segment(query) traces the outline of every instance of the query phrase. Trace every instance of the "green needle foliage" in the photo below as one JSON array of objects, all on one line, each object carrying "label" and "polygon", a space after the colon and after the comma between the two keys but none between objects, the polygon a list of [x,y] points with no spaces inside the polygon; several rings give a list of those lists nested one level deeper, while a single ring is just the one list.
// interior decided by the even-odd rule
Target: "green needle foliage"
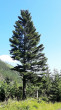
[{"label": "green needle foliage", "polygon": [[46,62],[47,60],[43,52],[42,54],[43,49],[44,50],[43,44],[40,44],[40,36],[38,32],[37,33],[34,25],[31,19],[31,18],[30,14],[28,10],[21,10],[21,16],[18,16],[18,21],[16,21],[14,26],[15,28],[14,32],[13,30],[13,34],[12,38],[9,39],[10,43],[11,43],[11,47],[10,54],[11,54],[13,59],[16,60],[20,61],[20,65],[15,66],[14,69],[15,70],[20,72],[20,76],[22,76],[23,82],[23,99],[27,98],[26,97],[26,82],[30,79],[31,79],[37,75],[38,77],[38,73],[40,74],[44,71],[46,70]]}]

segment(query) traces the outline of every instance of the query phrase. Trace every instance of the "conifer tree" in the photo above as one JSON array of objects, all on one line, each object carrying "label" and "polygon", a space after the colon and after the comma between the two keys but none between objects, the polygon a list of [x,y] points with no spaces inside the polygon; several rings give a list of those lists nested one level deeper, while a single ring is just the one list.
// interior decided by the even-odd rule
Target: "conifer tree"
[{"label": "conifer tree", "polygon": [[14,67],[14,71],[15,70],[20,72],[20,76],[22,76],[23,82],[23,99],[27,98],[26,97],[26,84],[27,80],[32,78],[41,73],[46,69],[46,62],[47,60],[44,54],[43,52],[42,54],[43,48],[44,50],[43,44],[40,44],[39,46],[40,36],[38,32],[36,32],[36,29],[31,19],[31,18],[30,14],[28,10],[21,10],[21,16],[18,16],[18,21],[16,21],[14,26],[15,28],[14,32],[13,30],[13,34],[12,38],[9,39],[10,43],[11,43],[11,47],[10,54],[12,55],[11,57],[15,60],[21,61],[20,62],[20,64]]}]

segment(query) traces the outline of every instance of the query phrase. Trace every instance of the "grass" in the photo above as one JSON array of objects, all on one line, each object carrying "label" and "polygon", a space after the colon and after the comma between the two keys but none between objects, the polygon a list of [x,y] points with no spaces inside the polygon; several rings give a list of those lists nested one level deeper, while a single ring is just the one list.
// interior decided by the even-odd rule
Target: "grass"
[{"label": "grass", "polygon": [[14,101],[10,100],[7,102],[0,103],[0,110],[57,110],[61,108],[61,103],[57,103],[57,102],[53,104],[54,103],[49,102],[51,103],[43,102],[45,101],[41,101],[37,102],[39,101],[35,99],[28,99],[24,101],[21,101],[17,102],[19,101]]}]

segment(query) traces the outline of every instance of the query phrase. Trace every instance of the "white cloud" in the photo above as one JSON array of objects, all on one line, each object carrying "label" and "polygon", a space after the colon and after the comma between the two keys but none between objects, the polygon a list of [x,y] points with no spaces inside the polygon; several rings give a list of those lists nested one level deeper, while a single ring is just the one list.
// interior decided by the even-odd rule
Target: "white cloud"
[{"label": "white cloud", "polygon": [[16,60],[14,60],[8,55],[1,55],[0,57],[0,61],[1,60],[10,64],[14,66],[20,63]]}]

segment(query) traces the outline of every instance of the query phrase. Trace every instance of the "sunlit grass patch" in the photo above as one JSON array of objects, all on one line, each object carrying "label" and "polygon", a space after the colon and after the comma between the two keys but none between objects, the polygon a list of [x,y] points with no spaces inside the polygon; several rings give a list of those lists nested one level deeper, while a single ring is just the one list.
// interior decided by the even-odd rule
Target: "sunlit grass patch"
[{"label": "sunlit grass patch", "polygon": [[61,103],[57,103],[57,102],[53,104],[54,103],[49,102],[51,103],[46,102],[41,100],[39,101],[35,99],[26,99],[28,100],[21,101],[17,102],[19,101],[15,101],[9,100],[8,102],[0,103],[0,110],[57,110],[61,108]]}]

